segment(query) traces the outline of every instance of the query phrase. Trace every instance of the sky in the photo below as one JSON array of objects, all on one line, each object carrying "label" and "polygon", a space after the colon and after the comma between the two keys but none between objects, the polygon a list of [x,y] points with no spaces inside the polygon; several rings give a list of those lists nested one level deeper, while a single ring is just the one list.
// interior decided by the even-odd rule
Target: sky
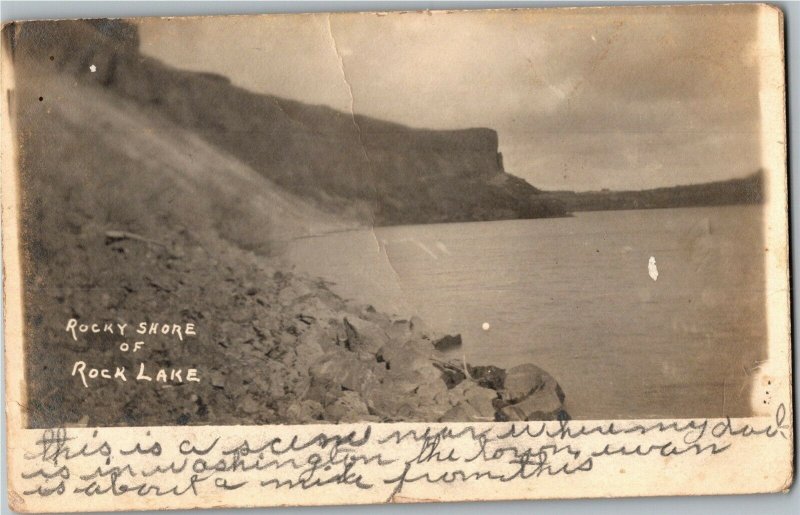
[{"label": "sky", "polygon": [[669,8],[575,9],[387,14],[361,13],[147,20],[140,25],[142,52],[178,68],[219,73],[248,90],[381,118],[415,127],[442,129],[488,127],[497,130],[506,171],[546,190],[639,189],[726,179],[748,175],[760,167],[756,7],[739,6],[731,10],[722,6]]}]

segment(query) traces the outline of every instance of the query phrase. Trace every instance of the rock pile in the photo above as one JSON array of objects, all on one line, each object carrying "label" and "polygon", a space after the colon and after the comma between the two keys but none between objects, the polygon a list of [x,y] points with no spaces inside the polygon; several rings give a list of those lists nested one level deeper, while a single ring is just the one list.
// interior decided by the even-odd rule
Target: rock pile
[{"label": "rock pile", "polygon": [[369,306],[348,305],[332,294],[301,296],[290,304],[290,309],[299,310],[306,322],[298,326],[297,344],[290,354],[289,364],[302,374],[307,373],[308,389],[293,399],[288,399],[279,411],[287,413],[287,422],[300,423],[324,420],[335,422],[370,421],[457,421],[549,420],[568,417],[564,407],[564,394],[556,381],[546,372],[532,364],[520,365],[507,370],[492,366],[474,366],[458,361],[448,361],[439,350],[442,342],[461,341],[460,336],[437,335],[415,317],[409,320],[393,319]]}]

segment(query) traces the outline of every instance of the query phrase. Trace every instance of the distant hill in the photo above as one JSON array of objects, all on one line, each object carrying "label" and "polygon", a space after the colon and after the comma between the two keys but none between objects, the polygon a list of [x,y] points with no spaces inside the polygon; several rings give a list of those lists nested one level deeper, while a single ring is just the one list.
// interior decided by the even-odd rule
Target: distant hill
[{"label": "distant hill", "polygon": [[460,130],[424,130],[269,95],[257,94],[232,85],[227,78],[213,74],[177,70],[140,54],[137,28],[116,20],[92,20],[84,22],[44,23],[31,22],[18,26],[12,36],[12,49],[24,49],[25,55],[15,55],[15,60],[30,59],[44,67],[52,66],[82,82],[99,84],[120,97],[157,112],[184,129],[191,130],[288,191],[333,212],[343,212],[377,225],[548,217],[567,214],[560,201],[542,195],[540,191],[523,180],[505,172],[498,148],[498,133],[485,127]]},{"label": "distant hill", "polygon": [[691,185],[684,185],[637,191],[601,191],[581,192],[563,191],[547,192],[543,197],[561,201],[569,212],[584,211],[644,209],[742,204],[757,204],[763,202],[763,170],[742,178]]}]

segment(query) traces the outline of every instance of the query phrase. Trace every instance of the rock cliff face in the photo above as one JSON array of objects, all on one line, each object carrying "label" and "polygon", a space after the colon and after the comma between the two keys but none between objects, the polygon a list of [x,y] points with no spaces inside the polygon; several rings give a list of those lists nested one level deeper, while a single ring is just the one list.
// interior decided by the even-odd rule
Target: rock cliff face
[{"label": "rock cliff face", "polygon": [[[8,30],[18,52],[26,53],[26,57],[45,64],[52,55],[56,67],[82,81],[95,82],[143,106],[152,107],[182,127],[193,130],[209,142],[230,153],[287,190],[334,209],[348,204],[362,220],[381,225],[547,217],[566,214],[561,201],[543,198],[536,188],[504,171],[496,132],[486,128],[445,131],[415,129],[384,121],[266,95],[255,94],[232,85],[226,78],[206,73],[187,72],[174,69],[139,54],[136,28],[118,21],[90,21],[53,24],[29,23]],[[97,73],[88,71],[91,64],[96,65]]]},{"label": "rock cliff face", "polygon": [[[111,23],[118,46],[130,49],[127,53],[93,54],[91,38],[104,38],[109,26],[76,23],[63,26],[80,34],[65,41],[88,41],[88,47],[58,45],[43,35],[15,40],[16,87],[12,97],[19,154],[28,410],[30,427],[143,425],[246,424],[370,421],[465,421],[565,418],[563,391],[551,376],[531,364],[509,369],[449,362],[437,350],[460,345],[460,337],[434,334],[420,320],[391,316],[338,297],[324,281],[287,272],[263,251],[276,240],[275,231],[298,231],[325,216],[301,197],[284,190],[237,157],[197,136],[198,124],[187,126],[184,117],[196,116],[190,105],[170,100],[171,109],[185,109],[180,116],[121,93],[107,83],[133,84],[118,77],[130,70],[165,70],[116,61],[136,48],[135,31],[122,32]],[[63,332],[67,319],[82,321],[194,323],[198,336],[184,341],[151,337],[138,354],[120,352],[116,335],[98,334],[74,341]],[[200,382],[167,385],[140,381],[101,381],[86,387],[70,371],[78,360],[92,367],[137,369],[141,361],[150,369],[197,368]],[[95,78],[75,79],[79,62],[117,70]],[[492,147],[492,132],[468,130],[465,141]],[[450,135],[424,140],[435,149],[452,146]],[[186,88],[194,87],[197,76],[189,73]]]}]

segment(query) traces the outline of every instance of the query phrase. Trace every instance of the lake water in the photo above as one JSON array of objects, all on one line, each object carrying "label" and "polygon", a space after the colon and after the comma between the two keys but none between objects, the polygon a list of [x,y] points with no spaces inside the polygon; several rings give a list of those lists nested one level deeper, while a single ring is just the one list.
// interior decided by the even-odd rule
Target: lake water
[{"label": "lake water", "polygon": [[[750,374],[766,354],[764,269],[760,205],[579,213],[570,218],[403,226],[328,235],[292,242],[285,257],[300,270],[334,281],[336,293],[405,317],[416,314],[437,331],[462,334],[467,362],[508,367],[531,361],[550,372],[565,389],[569,414],[576,419],[737,416],[750,414]],[[647,272],[650,258],[654,257],[659,277],[654,281]]]}]

